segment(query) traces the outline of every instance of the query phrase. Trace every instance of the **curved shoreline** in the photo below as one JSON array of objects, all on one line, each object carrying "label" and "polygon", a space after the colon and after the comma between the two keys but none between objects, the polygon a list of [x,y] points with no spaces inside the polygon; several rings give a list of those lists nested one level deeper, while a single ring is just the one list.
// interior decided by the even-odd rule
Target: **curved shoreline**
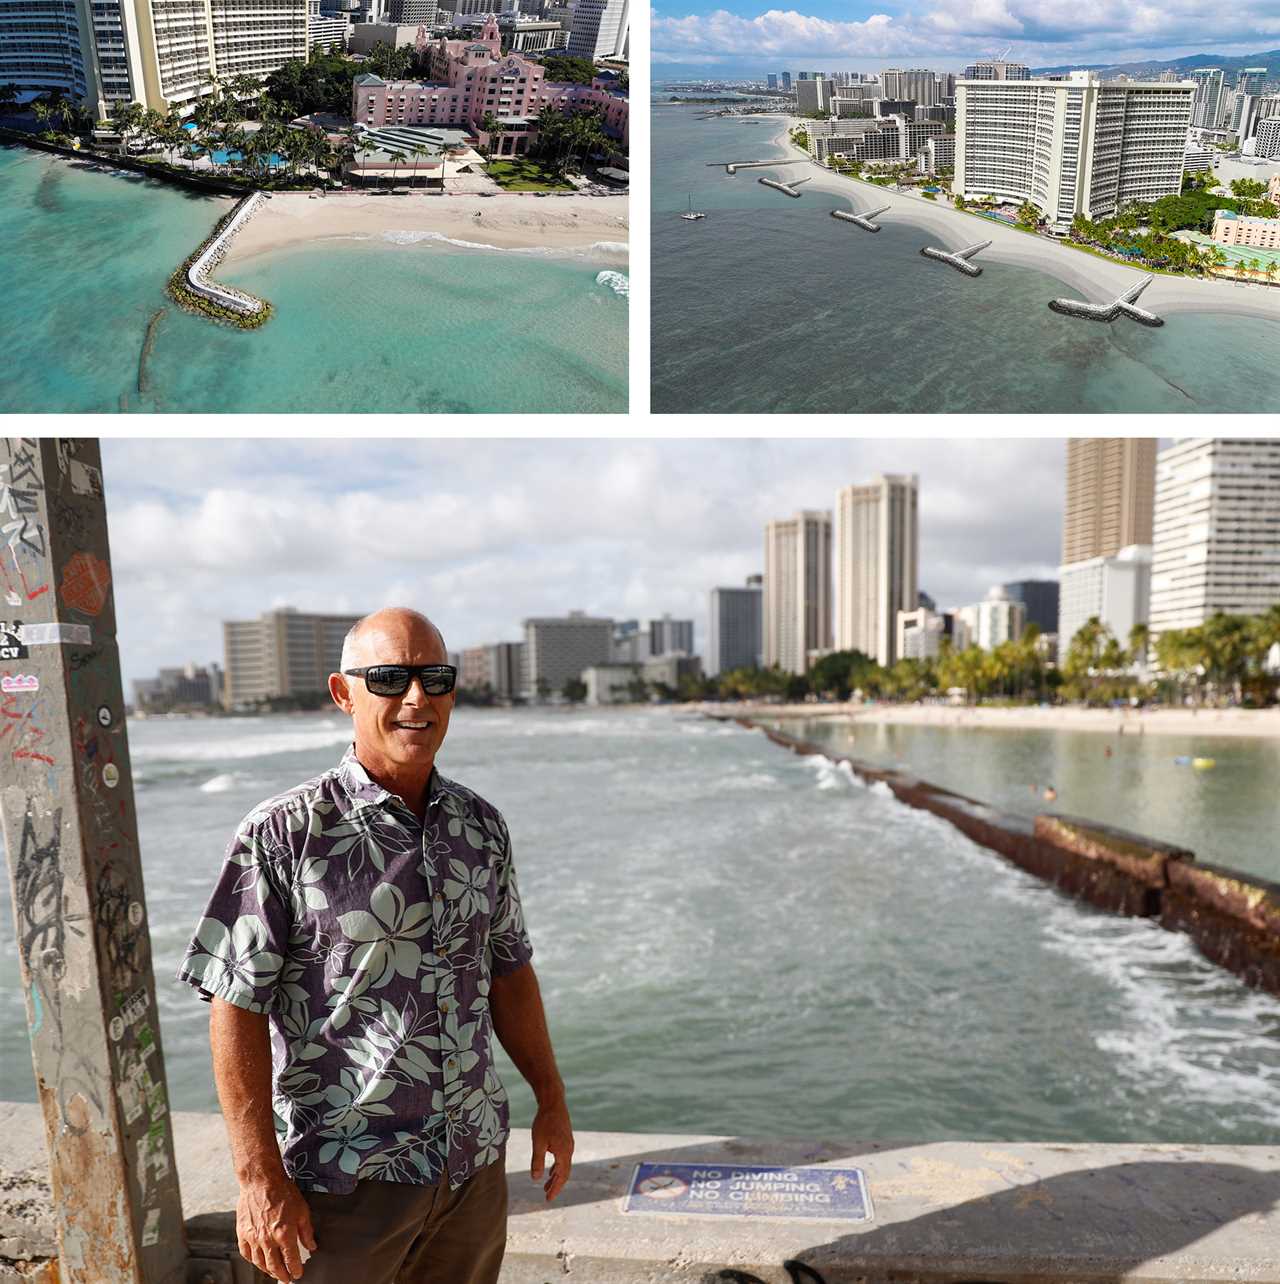
[{"label": "curved shoreline", "polygon": [[518,251],[588,258],[610,268],[626,265],[626,248],[629,238],[628,197],[559,196],[542,199],[526,195],[422,197],[336,195],[313,197],[306,193],[277,193],[236,239],[225,258],[226,267],[235,269],[265,254],[292,248],[368,240],[408,246],[423,243],[445,249],[488,251]]},{"label": "curved shoreline", "polygon": [[[939,247],[953,252],[978,239],[991,239],[992,245],[982,253],[984,260],[1031,268],[1056,278],[1088,302],[1108,302],[1149,274],[1148,270],[1128,267],[1013,228],[1000,222],[955,210],[953,206],[836,174],[808,158],[813,174],[812,187],[848,199],[856,213],[871,201],[892,206],[889,217],[901,216],[939,239]],[[1156,274],[1143,299],[1156,314],[1211,313],[1243,315],[1280,323],[1280,288]],[[788,116],[782,130],[771,139],[785,154],[808,155],[787,137],[793,125]]]}]

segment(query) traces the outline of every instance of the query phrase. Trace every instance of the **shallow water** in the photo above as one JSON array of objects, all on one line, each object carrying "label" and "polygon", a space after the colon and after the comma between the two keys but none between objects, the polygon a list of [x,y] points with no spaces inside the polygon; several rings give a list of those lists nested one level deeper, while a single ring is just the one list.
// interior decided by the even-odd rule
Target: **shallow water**
[{"label": "shallow water", "polygon": [[293,248],[227,267],[220,277],[271,301],[276,313],[263,329],[247,333],[182,312],[164,294],[165,281],[229,206],[227,199],[194,195],[138,176],[102,173],[17,147],[0,147],[0,287],[5,299],[0,330],[10,360],[0,378],[0,407],[9,411],[88,412],[463,412],[486,411],[623,412],[626,408],[628,306],[615,282],[597,280],[602,265],[585,256],[464,249],[423,238],[382,237]]},{"label": "shallow water", "polygon": [[[1159,330],[1122,321],[1105,325],[1060,316],[1047,308],[1048,299],[1064,293],[1063,283],[1044,272],[991,261],[975,279],[919,256],[929,234],[910,224],[885,222],[874,236],[828,215],[850,201],[810,186],[797,201],[760,185],[758,177],[803,176],[808,165],[726,174],[707,162],[782,156],[785,150],[771,141],[781,122],[747,124],[741,119],[694,120],[699,108],[653,106],[652,331],[653,410],[657,411],[932,412],[1259,412],[1280,406],[1280,323],[1233,315],[1173,314]],[[710,217],[692,224],[678,219],[689,198]]]},{"label": "shallow water", "polygon": [[[825,759],[789,755],[755,733],[663,711],[463,712],[456,714],[441,768],[487,796],[506,813],[553,1037],[576,1125],[583,1129],[865,1138],[1275,1143],[1280,1140],[1280,1001],[1250,991],[1197,956],[1186,938],[1080,906],[973,844],[940,819],[898,804],[883,786],[865,787]],[[347,738],[341,719],[309,717],[135,724],[130,727],[160,1011],[172,1100],[177,1109],[215,1110],[207,1045],[207,1008],[170,978],[210,891],[231,828],[257,800],[331,764]],[[0,904],[0,1072],[8,1098],[33,1099],[9,905]],[[532,1098],[504,1059],[515,1124],[531,1121]]]}]

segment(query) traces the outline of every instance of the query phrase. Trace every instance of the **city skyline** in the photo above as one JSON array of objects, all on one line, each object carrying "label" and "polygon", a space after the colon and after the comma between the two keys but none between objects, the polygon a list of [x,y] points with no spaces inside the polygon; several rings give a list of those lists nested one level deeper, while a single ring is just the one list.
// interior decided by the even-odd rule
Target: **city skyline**
[{"label": "city skyline", "polygon": [[[944,606],[980,600],[991,584],[1057,574],[1065,442],[1056,438],[983,440],[463,441],[360,443],[340,449],[328,441],[106,442],[102,445],[125,681],[189,662],[221,661],[223,619],[249,619],[280,605],[324,613],[361,612],[395,601],[414,605],[439,619],[450,649],[521,639],[523,619],[577,610],[620,618],[693,618],[696,650],[705,648],[708,591],[761,572],[764,523],[801,507],[830,508],[837,488],[880,473],[917,472],[921,477],[920,585]],[[416,523],[439,530],[435,544],[408,538]]]},{"label": "city skyline", "polygon": [[914,67],[931,60],[939,69],[956,70],[963,61],[992,56],[1012,45],[1008,57],[1036,66],[1169,59],[1204,54],[1209,47],[1225,56],[1273,50],[1280,44],[1272,10],[1256,0],[1225,11],[1196,0],[1171,10],[1104,0],[1090,7],[1011,0],[976,7],[968,0],[876,5],[864,0],[809,0],[803,12],[740,1],[727,5],[716,0],[656,0],[652,28],[652,58],[654,65],[709,65],[729,61],[740,67],[780,69],[790,60],[821,61],[825,68],[871,71],[910,58]]}]

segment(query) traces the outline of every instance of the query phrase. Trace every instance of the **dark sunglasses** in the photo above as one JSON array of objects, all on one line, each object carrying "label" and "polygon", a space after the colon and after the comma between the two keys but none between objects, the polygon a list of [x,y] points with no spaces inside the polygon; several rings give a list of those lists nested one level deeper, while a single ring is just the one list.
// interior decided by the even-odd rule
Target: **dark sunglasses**
[{"label": "dark sunglasses", "polygon": [[363,676],[367,690],[371,693],[386,697],[396,697],[405,694],[415,676],[420,678],[426,696],[444,695],[454,691],[458,669],[453,665],[436,665],[415,666],[393,665],[379,665],[343,670],[344,674],[351,676]]}]

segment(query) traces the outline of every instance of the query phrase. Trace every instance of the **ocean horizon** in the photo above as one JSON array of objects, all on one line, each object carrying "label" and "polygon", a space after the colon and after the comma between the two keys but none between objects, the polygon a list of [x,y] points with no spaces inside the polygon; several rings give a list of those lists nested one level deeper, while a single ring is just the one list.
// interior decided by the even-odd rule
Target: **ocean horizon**
[{"label": "ocean horizon", "polygon": [[[712,161],[785,158],[785,148],[774,141],[781,121],[747,117],[696,119],[702,108],[653,103],[652,300],[652,405],[655,412],[1087,413],[1247,413],[1271,411],[1280,403],[1280,372],[1271,354],[1280,346],[1280,323],[1254,317],[1201,312],[1170,314],[1158,330],[1121,321],[1106,325],[1060,316],[1047,309],[1048,299],[1077,291],[1051,272],[990,260],[974,280],[920,257],[930,233],[908,221],[886,222],[874,238],[828,217],[855,202],[811,185],[794,201],[757,183],[758,177],[804,176],[805,167],[724,173]],[[678,219],[689,201],[709,216],[694,224]]]},{"label": "ocean horizon", "polygon": [[0,265],[8,369],[0,380],[0,407],[9,412],[47,413],[336,412],[442,412],[621,413],[627,409],[628,276],[602,255],[533,250],[501,250],[413,233],[292,246],[227,265],[217,276],[271,301],[275,315],[261,330],[244,331],[184,312],[164,292],[170,274],[202,240],[231,203],[140,176],[91,168],[13,145],[0,146],[0,236],[7,248]]}]

